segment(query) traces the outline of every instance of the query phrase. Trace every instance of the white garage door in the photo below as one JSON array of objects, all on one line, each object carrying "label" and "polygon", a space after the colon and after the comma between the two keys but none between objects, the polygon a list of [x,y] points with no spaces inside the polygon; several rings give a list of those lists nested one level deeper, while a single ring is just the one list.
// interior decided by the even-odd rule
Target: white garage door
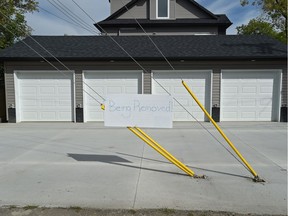
[{"label": "white garage door", "polygon": [[17,72],[16,75],[17,80],[16,81],[16,103],[17,121],[73,121],[73,97],[72,99],[73,74],[68,72],[65,73],[65,75],[59,72],[44,71],[40,72],[32,72],[27,71],[23,72]]},{"label": "white garage door", "polygon": [[84,71],[84,81],[87,85],[84,84],[84,100],[85,106],[84,104],[85,116],[84,114],[85,121],[104,121],[104,113],[101,109],[99,105],[94,98],[102,102],[104,101],[97,95],[97,93],[104,97],[108,94],[142,94],[142,71],[128,71],[130,72],[124,71]]},{"label": "white garage door", "polygon": [[[161,71],[153,71],[153,78],[157,79],[152,81],[152,94],[163,94],[167,95],[166,91],[156,82],[158,82],[166,89],[190,112],[199,121],[205,121],[205,116],[203,112],[195,102],[189,94],[184,87],[181,82],[181,78],[185,81],[201,102],[205,107],[208,112],[210,112],[211,88],[211,71],[171,71],[167,72]],[[173,121],[195,121],[178,103],[174,101],[173,110]]]},{"label": "white garage door", "polygon": [[221,106],[221,112],[220,116],[222,121],[278,121],[279,119],[280,87],[281,73],[276,71],[222,71]]}]

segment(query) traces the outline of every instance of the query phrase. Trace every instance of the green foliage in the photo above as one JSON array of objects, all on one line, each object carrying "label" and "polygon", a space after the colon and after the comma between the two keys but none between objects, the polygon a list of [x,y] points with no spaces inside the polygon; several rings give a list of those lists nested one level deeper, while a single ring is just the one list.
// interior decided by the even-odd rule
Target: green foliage
[{"label": "green foliage", "polygon": [[170,214],[174,214],[176,211],[174,209],[164,208],[159,210],[164,214],[169,215]]},{"label": "green foliage", "polygon": [[284,38],[281,37],[282,35],[274,30],[273,24],[263,21],[260,19],[251,19],[247,25],[243,25],[236,27],[238,34],[243,35],[257,35],[255,34],[267,35],[273,38],[275,38],[283,42],[285,42]]},{"label": "green foliage", "polygon": [[28,205],[26,206],[24,206],[23,209],[26,210],[32,210],[38,208],[38,206]]},{"label": "green foliage", "polygon": [[133,209],[131,209],[127,211],[129,212],[129,213],[133,215],[137,213],[137,211]]},{"label": "green foliage", "polygon": [[78,213],[82,210],[82,208],[78,206],[71,206],[70,209],[71,209]]},{"label": "green foliage", "polygon": [[255,19],[251,20],[247,25],[243,25],[237,28],[239,34],[253,34],[256,32],[254,31],[256,28],[259,34],[266,34],[279,40],[283,42],[283,43],[287,43],[287,0],[240,0],[241,6],[251,5],[260,7],[262,11],[261,15]]},{"label": "green foliage", "polygon": [[11,45],[17,41],[21,39],[31,32],[30,28],[26,24],[25,13],[36,11],[38,3],[34,0],[2,0],[0,4],[0,49],[3,49]]}]

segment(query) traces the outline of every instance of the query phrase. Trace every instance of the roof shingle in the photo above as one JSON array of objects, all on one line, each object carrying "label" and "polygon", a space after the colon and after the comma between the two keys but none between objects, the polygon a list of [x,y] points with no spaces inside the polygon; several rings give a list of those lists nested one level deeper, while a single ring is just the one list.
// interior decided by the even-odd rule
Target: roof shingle
[{"label": "roof shingle", "polygon": [[[233,59],[237,60],[248,59],[286,59],[287,55],[287,49],[285,45],[277,41],[266,36],[256,35],[247,36],[243,35],[202,35],[200,36],[152,36],[151,38],[163,53],[169,60],[176,60],[180,59],[193,60],[226,60]],[[60,59],[65,60],[78,60],[82,61],[97,60],[128,60],[129,56],[120,48],[107,36],[32,36],[35,40]],[[147,60],[162,60],[162,57],[153,45],[147,36],[114,36],[113,38],[132,56],[136,59]],[[20,41],[13,46],[0,51],[0,60],[29,60],[42,59],[37,54]],[[48,59],[54,59],[29,37],[23,40],[43,56]]]}]

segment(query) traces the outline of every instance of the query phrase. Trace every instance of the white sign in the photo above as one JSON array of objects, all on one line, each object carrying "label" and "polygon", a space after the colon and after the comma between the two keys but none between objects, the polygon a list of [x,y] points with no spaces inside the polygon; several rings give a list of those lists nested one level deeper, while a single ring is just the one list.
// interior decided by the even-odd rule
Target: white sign
[{"label": "white sign", "polygon": [[104,125],[114,127],[126,127],[128,126],[135,127],[164,128],[172,128],[173,124],[172,123],[173,115],[172,111],[173,105],[173,100],[171,96],[154,95],[150,95],[128,94],[126,95],[116,94],[106,96],[104,119]]}]

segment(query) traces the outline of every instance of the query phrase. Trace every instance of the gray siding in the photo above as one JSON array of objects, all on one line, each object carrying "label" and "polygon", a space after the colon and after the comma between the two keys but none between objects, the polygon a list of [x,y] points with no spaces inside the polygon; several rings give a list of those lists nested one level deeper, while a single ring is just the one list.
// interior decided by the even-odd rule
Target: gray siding
[{"label": "gray siding", "polygon": [[155,20],[156,18],[156,0],[150,0],[150,18],[151,20]]},{"label": "gray siding", "polygon": [[[148,8],[147,6],[148,4],[146,0],[142,0],[138,2],[130,9],[131,10],[125,12],[125,13],[118,17],[120,19],[129,19],[133,18],[140,19],[147,19],[148,17]],[[122,7],[124,6],[122,3]]]},{"label": "gray siding", "polygon": [[188,1],[186,0],[178,0],[176,4],[176,19],[183,18],[181,19],[190,18],[211,18],[210,16],[196,7]]},{"label": "gray siding", "polygon": [[143,94],[151,94],[151,71],[150,73],[148,72],[149,73],[144,73],[143,76]]},{"label": "gray siding", "polygon": [[[5,83],[6,101],[6,113],[8,113],[8,111],[7,109],[13,104],[15,106],[16,106],[15,99],[15,90],[14,79],[14,75],[13,71],[6,69],[5,72]],[[8,114],[7,116],[7,120],[9,120],[8,118]]]},{"label": "gray siding", "polygon": [[176,19],[176,0],[170,0],[170,12],[169,10],[170,19]]},{"label": "gray siding", "polygon": [[83,77],[82,72],[81,70],[77,70],[76,72],[75,70],[75,102],[76,106],[79,104],[81,104],[81,107],[83,107]]},{"label": "gray siding", "polygon": [[221,73],[220,69],[214,69],[213,72],[212,77],[213,75],[212,80],[212,107],[220,107],[220,99],[221,83]]},{"label": "gray siding", "polygon": [[283,68],[282,71],[282,100],[281,105],[285,107],[286,106],[288,106],[287,101],[287,90],[288,92],[287,85],[287,79],[288,81],[287,72],[287,68]]},{"label": "gray siding", "polygon": [[123,3],[125,5],[131,1],[132,0],[110,0],[110,13],[112,14],[118,10],[123,7]]}]

